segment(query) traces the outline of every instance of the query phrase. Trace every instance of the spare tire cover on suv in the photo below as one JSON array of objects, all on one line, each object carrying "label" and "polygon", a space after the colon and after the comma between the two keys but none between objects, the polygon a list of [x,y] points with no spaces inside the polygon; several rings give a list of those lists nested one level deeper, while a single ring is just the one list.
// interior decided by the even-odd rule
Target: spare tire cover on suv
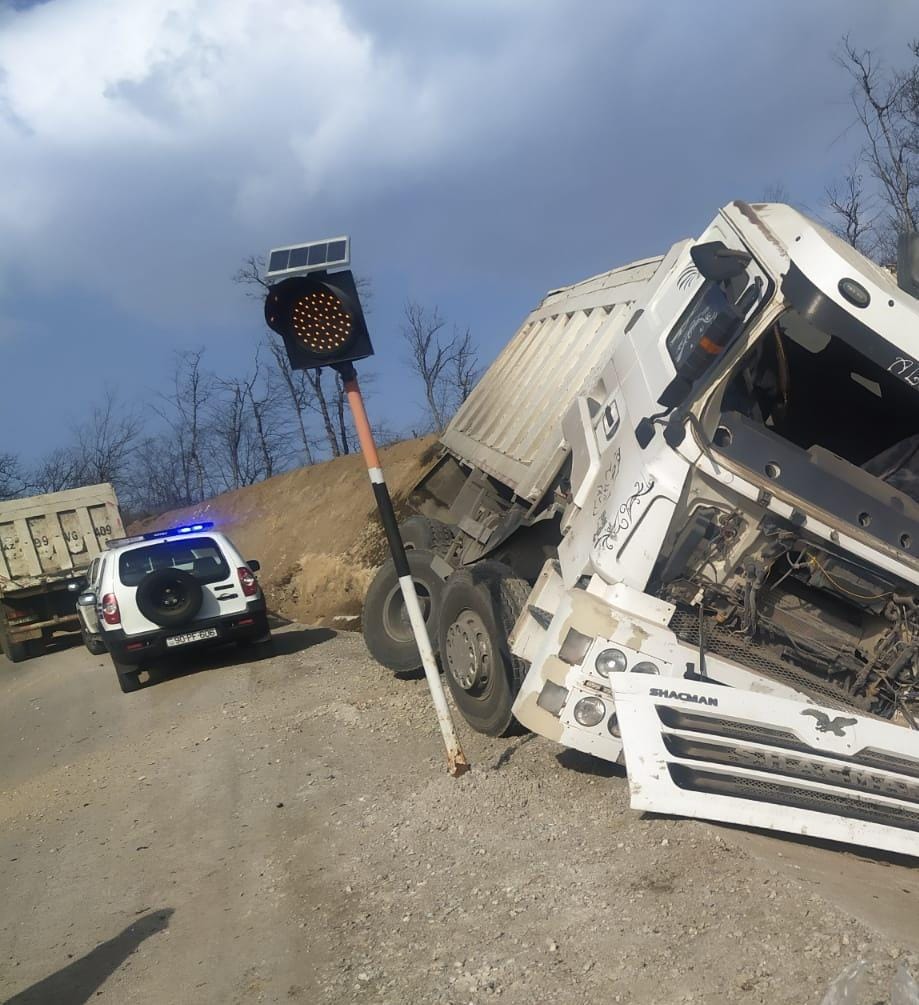
[{"label": "spare tire cover on suv", "polygon": [[177,569],[161,569],[146,576],[137,586],[136,599],[137,608],[148,620],[162,627],[175,627],[190,621],[199,611],[203,597],[201,583],[190,573]]}]

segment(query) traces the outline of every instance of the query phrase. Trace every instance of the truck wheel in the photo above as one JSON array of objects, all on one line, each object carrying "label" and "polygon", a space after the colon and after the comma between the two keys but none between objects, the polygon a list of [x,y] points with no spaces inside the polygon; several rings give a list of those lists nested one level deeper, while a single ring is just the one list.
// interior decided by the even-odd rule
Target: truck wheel
[{"label": "truck wheel", "polygon": [[29,658],[29,651],[26,643],[13,642],[7,637],[2,638],[2,647],[3,651],[9,660],[13,663],[19,663],[24,661]]},{"label": "truck wheel", "polygon": [[454,529],[440,521],[420,515],[413,515],[400,524],[400,531],[406,550],[417,549],[426,549],[442,557],[446,555],[449,551],[454,539]]},{"label": "truck wheel", "polygon": [[162,627],[175,627],[185,624],[197,614],[203,599],[202,587],[196,578],[189,573],[175,569],[161,569],[147,575],[137,586],[135,601],[138,609],[149,621]]},{"label": "truck wheel", "polygon": [[[422,663],[414,638],[393,562],[390,558],[378,571],[366,594],[362,615],[362,630],[365,643],[371,655],[384,666],[397,673],[404,673],[420,669]],[[430,563],[434,553],[426,549],[414,548],[407,552],[408,562],[433,648],[437,651],[437,630],[444,587],[443,581],[431,568]]]},{"label": "truck wheel", "polygon": [[512,705],[529,666],[510,652],[507,639],[530,593],[530,587],[507,566],[492,560],[486,560],[457,571],[448,579],[444,594],[439,633],[441,660],[452,695],[463,716],[474,730],[492,736],[503,736],[513,731],[515,723],[512,713]]},{"label": "truck wheel", "polygon": [[130,693],[139,690],[142,686],[138,678],[143,668],[119,663],[113,656],[112,661],[118,680],[120,688],[123,693]]},{"label": "truck wheel", "polygon": [[81,635],[85,646],[90,653],[94,655],[101,655],[107,652],[107,647],[102,639],[88,633],[81,623]]}]

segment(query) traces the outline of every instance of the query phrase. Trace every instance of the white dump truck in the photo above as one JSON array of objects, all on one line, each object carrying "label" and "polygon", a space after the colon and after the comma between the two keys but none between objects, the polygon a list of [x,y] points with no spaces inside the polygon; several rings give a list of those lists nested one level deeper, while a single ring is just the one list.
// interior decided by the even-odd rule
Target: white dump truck
[{"label": "white dump truck", "polygon": [[106,539],[125,535],[114,488],[106,483],[0,503],[0,650],[14,663],[40,653],[45,641],[60,631],[77,631],[80,627],[76,606],[77,596],[85,581],[85,574],[92,561],[105,547]]},{"label": "white dump truck", "polygon": [[[919,312],[915,263],[901,272],[901,285],[832,234],[787,205],[737,203],[726,206],[698,239],[678,242],[664,256],[635,263],[548,294],[491,366],[442,436],[443,453],[417,487],[418,514],[403,524],[413,570],[454,701],[471,726],[496,736],[522,726],[569,747],[627,765],[633,807],[808,834],[906,853],[919,853]],[[383,566],[367,594],[363,627],[370,651],[395,671],[418,665],[391,568]]]}]

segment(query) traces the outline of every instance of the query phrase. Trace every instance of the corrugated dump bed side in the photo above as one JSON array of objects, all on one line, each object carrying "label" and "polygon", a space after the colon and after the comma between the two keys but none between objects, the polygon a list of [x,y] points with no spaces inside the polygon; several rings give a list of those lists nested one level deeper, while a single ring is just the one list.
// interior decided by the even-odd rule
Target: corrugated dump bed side
[{"label": "corrugated dump bed side", "polygon": [[107,539],[124,533],[115,495],[111,485],[103,484],[77,489],[0,503],[0,595],[7,589],[32,586],[48,578],[84,570],[104,546]]},{"label": "corrugated dump bed side", "polygon": [[453,454],[511,487],[517,495],[534,503],[543,495],[569,449],[562,436],[562,419],[575,397],[589,389],[611,354],[614,339],[621,331],[630,305],[658,270],[663,258],[652,258],[616,269],[547,295],[538,308],[532,312],[483,377],[442,435],[442,442]]}]

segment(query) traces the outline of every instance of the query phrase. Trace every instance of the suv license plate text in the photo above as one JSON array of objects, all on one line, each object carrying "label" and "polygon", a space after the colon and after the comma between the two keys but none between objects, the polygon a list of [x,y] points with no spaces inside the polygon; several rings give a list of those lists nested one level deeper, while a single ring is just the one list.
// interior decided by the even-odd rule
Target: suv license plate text
[{"label": "suv license plate text", "polygon": [[218,632],[216,628],[210,628],[173,637],[166,639],[166,647],[172,647],[203,640],[214,638],[218,637]]}]

